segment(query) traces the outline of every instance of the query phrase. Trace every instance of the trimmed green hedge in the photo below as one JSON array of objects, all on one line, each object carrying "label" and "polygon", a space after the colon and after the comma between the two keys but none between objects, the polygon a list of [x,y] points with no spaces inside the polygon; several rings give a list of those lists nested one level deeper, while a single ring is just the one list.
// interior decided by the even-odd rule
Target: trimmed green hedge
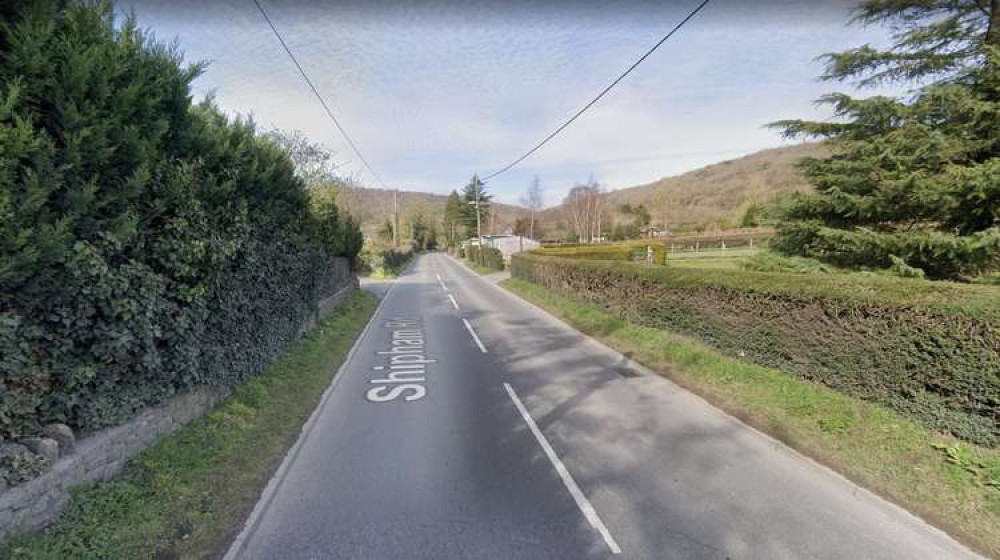
[{"label": "trimmed green hedge", "polygon": [[595,304],[623,319],[640,325],[673,330],[703,341],[728,354],[782,370],[888,406],[932,428],[953,433],[960,438],[996,448],[1000,443],[1000,298],[996,288],[893,278],[862,279],[845,275],[819,275],[647,267],[630,263],[584,261],[520,254],[513,257],[511,274],[579,300]]},{"label": "trimmed green hedge", "polygon": [[465,258],[488,269],[499,271],[503,271],[505,268],[504,258],[502,252],[498,249],[490,247],[481,247],[471,245],[465,249]]},{"label": "trimmed green hedge", "polygon": [[640,243],[632,243],[628,244],[600,245],[581,245],[544,247],[529,252],[540,255],[588,260],[623,261],[644,261],[646,257],[647,247],[651,247],[653,251],[653,264],[663,264],[667,256],[664,246],[659,243],[644,244]]},{"label": "trimmed green hedge", "polygon": [[200,383],[230,385],[257,373],[293,339],[320,299],[348,281],[348,262],[360,248],[360,231],[350,219],[341,219],[332,201],[313,205],[287,154],[256,132],[252,121],[231,121],[208,103],[192,106],[190,84],[202,68],[182,66],[180,53],[150,40],[133,22],[115,23],[111,4],[38,1],[18,3],[0,27],[0,437],[9,439],[37,433],[42,424],[59,421],[85,431],[120,423],[145,407]]}]

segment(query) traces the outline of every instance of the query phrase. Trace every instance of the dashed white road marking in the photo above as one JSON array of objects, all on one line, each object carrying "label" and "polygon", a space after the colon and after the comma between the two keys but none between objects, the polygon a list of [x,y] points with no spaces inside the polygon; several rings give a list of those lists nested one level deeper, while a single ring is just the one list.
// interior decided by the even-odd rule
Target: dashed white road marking
[{"label": "dashed white road marking", "polygon": [[473,338],[480,349],[482,353],[489,353],[467,319],[463,318],[462,319],[463,322]]},{"label": "dashed white road marking", "polygon": [[444,290],[445,292],[449,291],[447,287],[443,281],[440,275],[441,274],[436,274],[437,279]]},{"label": "dashed white road marking", "polygon": [[448,297],[456,310],[459,310],[459,306],[456,301],[452,294],[448,293]]},{"label": "dashed white road marking", "polygon": [[504,383],[504,387],[532,433],[555,468],[577,505],[593,528],[598,531],[608,546],[612,554],[621,554],[621,549],[597,513],[594,507],[585,496],[534,421],[510,384]]}]

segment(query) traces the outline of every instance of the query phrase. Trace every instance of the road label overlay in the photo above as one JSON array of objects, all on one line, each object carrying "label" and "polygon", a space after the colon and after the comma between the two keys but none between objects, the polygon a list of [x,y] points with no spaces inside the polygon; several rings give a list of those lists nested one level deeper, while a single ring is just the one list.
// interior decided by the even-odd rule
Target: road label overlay
[{"label": "road label overlay", "polygon": [[418,401],[426,395],[426,366],[437,362],[425,354],[425,340],[420,320],[395,317],[385,321],[382,326],[392,330],[390,349],[376,352],[380,357],[388,360],[387,364],[372,367],[375,373],[369,383],[373,386],[366,391],[366,400],[375,403],[384,403],[399,400],[406,402]]}]

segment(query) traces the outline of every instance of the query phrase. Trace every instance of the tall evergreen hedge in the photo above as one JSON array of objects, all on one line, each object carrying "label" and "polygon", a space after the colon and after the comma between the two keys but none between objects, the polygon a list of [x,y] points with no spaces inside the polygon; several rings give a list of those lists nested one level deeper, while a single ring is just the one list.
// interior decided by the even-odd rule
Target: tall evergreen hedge
[{"label": "tall evergreen hedge", "polygon": [[228,119],[208,102],[193,106],[189,85],[203,67],[182,65],[180,54],[138,29],[134,21],[115,22],[109,2],[98,5],[40,0],[4,7],[0,35],[0,437],[17,437],[36,432],[43,423],[60,420],[84,431],[122,422],[140,409],[196,384],[231,384],[257,372],[289,341],[322,295],[328,294],[347,272],[334,256],[354,257],[360,247],[360,232],[350,220],[341,220],[332,201],[314,205],[285,152],[256,133],[252,121]]},{"label": "tall evergreen hedge", "polygon": [[642,266],[634,263],[586,261],[521,253],[512,258],[512,275],[581,301],[594,304],[634,324],[673,330],[703,341],[725,353],[824,384],[838,390],[888,406],[928,426],[983,445],[1000,447],[1000,302],[993,287],[890,278],[873,278],[863,281],[848,275],[816,275]]}]

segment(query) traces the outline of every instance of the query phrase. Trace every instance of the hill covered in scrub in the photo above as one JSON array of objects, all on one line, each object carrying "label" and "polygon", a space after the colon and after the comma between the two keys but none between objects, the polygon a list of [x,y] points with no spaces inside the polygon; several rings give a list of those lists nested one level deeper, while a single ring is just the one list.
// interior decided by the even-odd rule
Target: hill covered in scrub
[{"label": "hill covered in scrub", "polygon": [[621,204],[644,205],[651,211],[654,226],[664,225],[669,229],[679,231],[698,229],[722,229],[739,226],[746,209],[752,205],[766,204],[782,194],[812,189],[794,165],[804,157],[820,157],[829,153],[829,149],[821,144],[808,143],[794,146],[764,150],[736,159],[723,161],[680,175],[661,179],[649,184],[609,192],[609,207],[616,208]]},{"label": "hill covered in scrub", "polygon": [[[724,161],[676,176],[664,178],[649,184],[609,191],[605,205],[614,223],[633,219],[618,213],[617,208],[624,204],[645,205],[650,212],[653,225],[676,231],[710,230],[739,227],[748,207],[755,205],[765,205],[783,194],[812,189],[794,166],[803,157],[827,155],[829,149],[815,142],[793,146],[763,150],[740,158]],[[338,203],[359,220],[366,234],[373,235],[393,213],[393,192],[389,190],[357,187],[341,191],[337,197]],[[396,193],[402,231],[414,216],[421,214],[432,223],[440,224],[448,195],[402,190]],[[492,202],[497,214],[491,222],[482,224],[484,233],[499,233],[528,211],[518,206]],[[558,237],[565,233],[567,226],[562,205],[547,208],[540,217],[545,237]]]},{"label": "hill covered in scrub", "polygon": [[[616,223],[629,222],[634,218],[619,213],[618,208],[626,204],[633,206],[644,205],[650,213],[651,225],[678,232],[727,229],[741,226],[748,208],[755,206],[761,207],[788,193],[813,189],[796,168],[796,163],[805,157],[820,157],[829,154],[829,148],[817,143],[805,143],[800,145],[763,150],[740,158],[720,162],[676,176],[664,178],[649,184],[610,191],[604,206],[610,212],[611,224],[603,224],[606,232]],[[567,227],[562,207],[547,208],[542,219],[549,237],[559,237]]]},{"label": "hill covered in scrub", "polygon": [[[374,235],[393,214],[393,191],[384,189],[357,187],[338,190],[337,203],[359,221],[364,232],[369,235]],[[423,215],[428,223],[441,224],[448,195],[414,191],[398,190],[396,202],[402,231],[406,231],[407,225],[416,215]],[[525,211],[519,207],[492,201],[491,206],[496,212],[495,219],[483,224],[483,233],[499,233]]]}]

